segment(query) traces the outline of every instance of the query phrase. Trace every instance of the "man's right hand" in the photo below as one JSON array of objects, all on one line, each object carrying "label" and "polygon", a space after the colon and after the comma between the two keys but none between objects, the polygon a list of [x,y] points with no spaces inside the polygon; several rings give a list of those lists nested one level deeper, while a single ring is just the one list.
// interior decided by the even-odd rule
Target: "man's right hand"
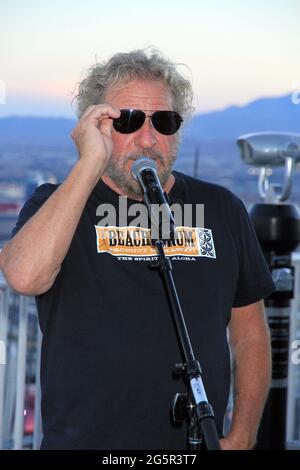
[{"label": "man's right hand", "polygon": [[88,107],[71,133],[71,136],[77,146],[79,153],[81,159],[87,159],[101,164],[100,165],[103,172],[111,156],[113,147],[111,134],[113,121],[109,118],[118,118],[120,115],[120,110],[105,104],[101,104],[97,105],[92,105]]}]

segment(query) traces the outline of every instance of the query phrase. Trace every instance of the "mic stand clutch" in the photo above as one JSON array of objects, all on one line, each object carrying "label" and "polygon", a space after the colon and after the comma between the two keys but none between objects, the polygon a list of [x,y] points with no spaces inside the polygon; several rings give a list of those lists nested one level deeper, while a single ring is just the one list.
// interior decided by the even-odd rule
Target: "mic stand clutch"
[{"label": "mic stand clutch", "polygon": [[185,364],[175,364],[175,373],[179,374],[185,377],[189,387],[188,394],[176,394],[174,398],[172,407],[174,420],[181,422],[188,418],[188,442],[190,450],[199,450],[203,439],[207,450],[220,450],[220,445],[214,418],[213,410],[207,399],[202,380],[200,363],[195,358],[178,296],[172,273],[172,267],[170,259],[166,257],[164,250],[164,240],[153,240],[153,244],[157,250],[159,258],[157,262],[151,264],[151,267],[159,269],[165,283],[167,292],[181,345],[185,359]]}]

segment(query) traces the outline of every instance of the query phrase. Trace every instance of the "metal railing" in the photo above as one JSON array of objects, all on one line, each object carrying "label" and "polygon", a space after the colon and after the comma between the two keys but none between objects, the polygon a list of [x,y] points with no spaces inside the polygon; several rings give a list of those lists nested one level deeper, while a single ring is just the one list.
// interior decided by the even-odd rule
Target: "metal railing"
[{"label": "metal railing", "polygon": [[[39,328],[34,298],[21,296],[13,292],[8,286],[0,271],[0,449],[17,449],[28,448],[39,449],[42,435],[42,426],[40,412],[40,383],[39,379],[41,343],[42,336]],[[291,359],[293,341],[300,339],[300,253],[294,253],[293,258],[293,264],[295,268],[295,290],[297,294],[292,302],[291,310],[289,375],[288,382],[287,438],[289,448],[300,446],[300,364],[294,364]],[[32,406],[34,413],[31,424],[32,429],[26,429],[26,423],[30,409],[30,405],[27,409],[27,392],[34,389],[34,405]]]},{"label": "metal railing", "polygon": [[296,252],[292,254],[292,263],[295,269],[295,280],[294,278],[295,285],[294,290],[295,294],[294,298],[291,302],[290,323],[290,333],[289,356],[288,383],[288,390],[287,423],[287,431],[286,435],[287,441],[292,444],[296,442],[300,447],[300,364],[296,363],[292,360],[292,356],[295,351],[293,348],[294,341],[300,340],[300,252]]},{"label": "metal railing", "polygon": [[19,449],[28,448],[39,449],[41,440],[42,432],[40,409],[40,362],[41,340],[42,336],[39,328],[34,298],[21,296],[10,290],[0,271],[0,340],[5,353],[0,356],[0,449]]}]

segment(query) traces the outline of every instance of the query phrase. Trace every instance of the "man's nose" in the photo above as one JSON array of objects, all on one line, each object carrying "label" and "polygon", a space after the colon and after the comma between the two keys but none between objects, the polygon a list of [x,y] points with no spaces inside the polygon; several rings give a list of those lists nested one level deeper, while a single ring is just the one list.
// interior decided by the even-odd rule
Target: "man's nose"
[{"label": "man's nose", "polygon": [[136,130],[134,142],[136,146],[144,148],[152,148],[157,142],[156,134],[154,129],[149,118],[146,118],[146,119],[142,127],[137,131]]}]

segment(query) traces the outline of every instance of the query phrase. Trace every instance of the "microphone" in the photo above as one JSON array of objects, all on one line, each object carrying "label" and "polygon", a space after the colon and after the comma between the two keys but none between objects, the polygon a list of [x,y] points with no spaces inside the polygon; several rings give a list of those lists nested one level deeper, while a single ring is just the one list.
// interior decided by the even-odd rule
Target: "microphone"
[{"label": "microphone", "polygon": [[161,239],[159,240],[174,239],[175,227],[174,218],[167,200],[167,195],[163,192],[157,172],[157,167],[155,162],[153,159],[146,157],[141,157],[134,162],[132,166],[131,171],[133,178],[139,182],[143,195],[143,200],[147,207],[151,222],[151,236],[152,240]]}]

